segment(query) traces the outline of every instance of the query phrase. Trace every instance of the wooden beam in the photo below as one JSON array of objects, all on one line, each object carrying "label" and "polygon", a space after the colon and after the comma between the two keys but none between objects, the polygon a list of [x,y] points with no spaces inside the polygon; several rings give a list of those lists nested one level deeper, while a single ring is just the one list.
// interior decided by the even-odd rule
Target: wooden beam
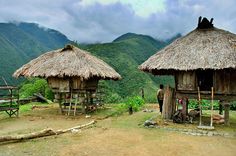
[{"label": "wooden beam", "polygon": [[163,104],[162,118],[165,119],[171,119],[175,110],[176,105],[175,102],[175,98],[174,89],[168,86],[167,86],[165,90]]}]

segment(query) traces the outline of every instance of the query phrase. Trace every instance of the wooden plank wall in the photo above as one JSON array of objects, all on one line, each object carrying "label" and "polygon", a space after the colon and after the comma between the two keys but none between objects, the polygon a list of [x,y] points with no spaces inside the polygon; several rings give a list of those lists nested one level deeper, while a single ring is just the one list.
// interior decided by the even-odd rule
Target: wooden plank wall
[{"label": "wooden plank wall", "polygon": [[196,90],[196,76],[195,72],[190,72],[190,71],[188,72],[180,72],[176,74],[176,81],[177,79],[176,83],[177,82],[176,86],[177,90]]},{"label": "wooden plank wall", "polygon": [[[70,92],[70,84],[72,88],[76,90],[78,89],[82,89],[95,90],[97,89],[99,79],[90,79],[82,81],[78,78],[71,78],[73,79],[67,78],[57,78],[51,77],[47,79],[48,81],[49,86],[51,87],[54,92]],[[70,83],[71,81],[71,85]]]},{"label": "wooden plank wall", "polygon": [[236,94],[236,70],[232,71],[234,72],[230,72],[230,89],[231,93]]},{"label": "wooden plank wall", "polygon": [[219,70],[214,72],[214,88],[216,93],[221,94],[236,94],[236,70]]}]

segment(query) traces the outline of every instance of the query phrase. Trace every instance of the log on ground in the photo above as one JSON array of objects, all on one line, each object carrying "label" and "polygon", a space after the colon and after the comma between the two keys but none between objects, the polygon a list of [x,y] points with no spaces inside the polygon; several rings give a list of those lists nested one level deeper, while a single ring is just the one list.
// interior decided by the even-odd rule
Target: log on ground
[{"label": "log on ground", "polygon": [[49,128],[47,129],[42,130],[38,132],[35,132],[27,134],[16,135],[0,136],[0,142],[15,141],[20,141],[24,140],[37,138],[44,137],[48,136],[57,135],[69,132],[76,129],[81,129],[89,126],[95,123],[95,121],[92,121],[83,125],[81,125],[67,129],[63,130],[58,130],[54,131],[54,130]]}]

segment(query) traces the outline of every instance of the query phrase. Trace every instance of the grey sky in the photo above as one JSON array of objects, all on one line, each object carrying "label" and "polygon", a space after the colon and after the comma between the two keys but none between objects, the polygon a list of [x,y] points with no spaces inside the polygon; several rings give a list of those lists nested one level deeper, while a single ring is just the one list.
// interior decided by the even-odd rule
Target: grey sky
[{"label": "grey sky", "polygon": [[34,22],[46,27],[52,28],[58,30],[67,35],[69,39],[78,41],[79,42],[108,42],[125,33],[130,32],[150,35],[156,38],[165,39],[179,33],[185,34],[195,28],[197,24],[198,17],[203,16],[209,18],[213,17],[214,19],[213,23],[217,27],[236,33],[236,0],[151,0],[49,0],[0,0],[0,22],[19,21],[30,22]]}]

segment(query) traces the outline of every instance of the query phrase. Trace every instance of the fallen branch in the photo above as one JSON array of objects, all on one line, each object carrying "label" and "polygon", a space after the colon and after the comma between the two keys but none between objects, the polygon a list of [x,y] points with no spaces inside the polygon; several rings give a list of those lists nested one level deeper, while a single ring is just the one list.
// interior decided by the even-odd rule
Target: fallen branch
[{"label": "fallen branch", "polygon": [[45,102],[50,104],[51,103],[53,102],[49,100],[42,95],[43,94],[37,93],[39,94],[34,93],[33,95],[37,98]]},{"label": "fallen branch", "polygon": [[42,131],[30,133],[29,134],[25,134],[12,136],[13,135],[5,136],[0,136],[0,142],[13,141],[21,141],[23,140],[36,138],[48,136],[55,135],[57,135],[72,131],[76,129],[81,129],[85,127],[89,126],[95,123],[95,121],[92,121],[86,124],[82,125],[81,125],[67,129],[63,130],[58,130],[54,131],[54,130],[49,128],[47,129],[42,130]]}]

